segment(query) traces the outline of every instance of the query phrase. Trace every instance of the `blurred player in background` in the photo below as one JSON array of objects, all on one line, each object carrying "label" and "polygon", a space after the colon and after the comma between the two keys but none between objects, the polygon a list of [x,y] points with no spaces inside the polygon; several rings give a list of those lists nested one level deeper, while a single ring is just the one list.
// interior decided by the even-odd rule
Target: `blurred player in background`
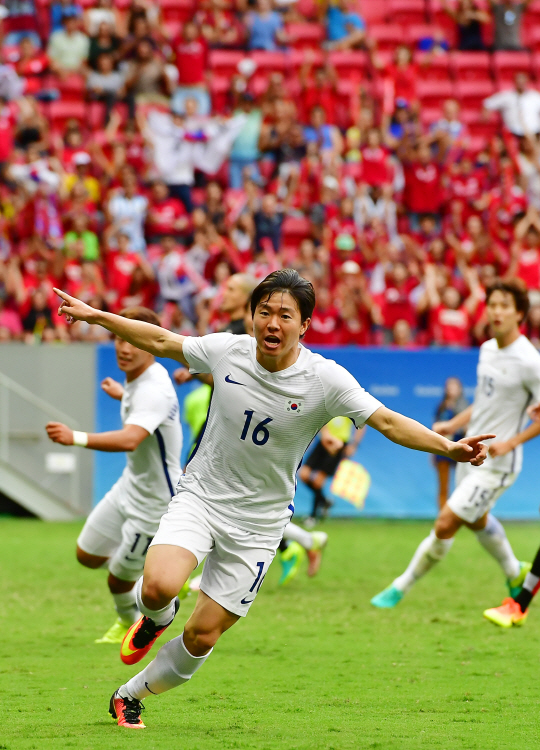
[{"label": "blurred player in background", "polygon": [[[312,513],[305,521],[305,525],[310,529],[315,525],[317,518],[326,516],[333,503],[322,492],[326,480],[334,475],[342,458],[353,456],[366,428],[355,431],[352,421],[346,417],[334,417],[319,433],[319,441],[304,461],[299,470],[299,475],[302,480],[314,493]],[[322,552],[327,543],[327,533],[318,531],[308,531],[291,522],[286,528],[280,548],[280,561],[282,572],[279,583],[284,585],[290,582],[297,574],[306,555],[308,559],[308,576],[312,577],[318,572],[322,559]],[[355,434],[350,443],[352,430]]]},{"label": "blurred player in background", "polygon": [[[133,587],[143,571],[146,554],[181,474],[180,461],[182,434],[179,416],[179,406],[174,387],[166,370],[153,356],[117,336],[114,341],[118,367],[127,375],[124,386],[109,377],[102,382],[101,387],[110,397],[121,401],[122,429],[100,433],[77,432],[60,423],[50,422],[46,427],[49,438],[56,443],[79,446],[102,451],[127,452],[127,464],[119,480],[91,512],[77,541],[77,560],[87,568],[109,567],[108,584],[118,616],[117,621],[96,643],[121,643],[128,630],[140,616]],[[126,319],[161,325],[156,312],[140,307],[126,308],[121,314]]]},{"label": "blurred player in background", "polygon": [[143,578],[136,584],[137,602],[143,617],[129,629],[121,648],[122,662],[133,665],[143,659],[173,620],[179,607],[177,594],[195,568],[206,558],[198,600],[182,634],[166,643],[146,668],[118,688],[111,697],[109,711],[122,727],[143,728],[141,699],[164,692],[187,682],[204,663],[221,635],[247,614],[261,586],[292,514],[297,468],[307,448],[319,430],[335,416],[348,415],[358,428],[367,423],[396,443],[419,450],[453,456],[456,460],[482,464],[488,451],[481,441],[494,435],[470,437],[456,444],[410,419],[388,409],[366,392],[346,369],[299,344],[309,325],[315,304],[313,285],[291,268],[272,272],[253,292],[251,304],[255,337],[224,334],[188,338],[152,325],[97,310],[63,292],[56,290],[63,301],[59,312],[68,318],[101,325],[117,336],[154,355],[170,357],[189,367],[192,373],[209,373],[214,377],[214,391],[206,429],[178,485],[178,490],[162,520],[147,556]]},{"label": "blurred player in background", "polygon": [[319,441],[305,459],[299,471],[299,475],[302,480],[313,492],[313,503],[311,515],[308,519],[308,523],[314,523],[318,518],[326,516],[333,503],[323,494],[323,488],[326,481],[334,475],[342,459],[353,457],[364,434],[365,429],[355,431],[351,420],[345,417],[336,417],[321,429]]},{"label": "blurred player in background", "polygon": [[[463,394],[463,387],[459,378],[451,377],[446,380],[443,399],[437,407],[435,417],[436,423],[444,422],[448,422],[462,412],[468,407],[468,403]],[[456,464],[444,457],[435,456],[434,460],[437,473],[438,483],[438,504],[439,510],[443,508],[448,498],[451,475]],[[451,438],[457,440],[463,437],[465,431],[461,430]]]},{"label": "blurred player in background", "polygon": [[495,337],[481,345],[474,403],[449,421],[435,424],[434,429],[441,434],[452,435],[468,426],[466,434],[474,434],[488,425],[496,433],[497,441],[490,446],[488,459],[481,468],[458,467],[455,491],[440,511],[433,531],[419,546],[405,572],[370,601],[375,607],[388,608],[396,606],[415,583],[445,557],[453,543],[455,535],[463,525],[475,532],[480,543],[497,561],[503,569],[511,596],[518,593],[531,566],[520,562],[515,556],[502,525],[490,512],[501,494],[514,483],[522,467],[522,444],[540,434],[540,424],[532,424],[524,430],[527,406],[540,400],[540,354],[520,330],[529,309],[527,290],[520,280],[499,281],[487,289],[486,302],[488,319]]},{"label": "blurred player in background", "polygon": [[[506,628],[523,625],[528,615],[528,607],[538,591],[540,587],[540,548],[539,548],[534,559],[530,570],[526,576],[521,591],[513,596],[505,599],[499,607],[488,609],[484,611],[484,617],[494,623],[502,627]],[[528,409],[528,414],[534,422],[540,423],[540,403]]]}]

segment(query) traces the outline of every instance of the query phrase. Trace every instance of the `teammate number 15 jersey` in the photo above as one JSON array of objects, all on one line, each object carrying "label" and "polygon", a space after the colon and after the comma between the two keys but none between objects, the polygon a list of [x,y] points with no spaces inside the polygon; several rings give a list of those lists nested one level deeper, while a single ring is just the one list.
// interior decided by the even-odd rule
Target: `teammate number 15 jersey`
[{"label": "teammate number 15 jersey", "polygon": [[214,391],[203,436],[180,480],[178,489],[193,492],[217,512],[240,528],[267,533],[273,529],[280,532],[291,516],[296,483],[296,473],[306,449],[320,429],[334,416],[348,416],[359,429],[382,404],[366,392],[350,373],[336,363],[301,346],[297,362],[285,370],[271,374],[256,361],[256,340],[250,336],[219,333],[198,338],[190,337],[184,340],[183,351],[192,373],[212,373],[214,380]]}]

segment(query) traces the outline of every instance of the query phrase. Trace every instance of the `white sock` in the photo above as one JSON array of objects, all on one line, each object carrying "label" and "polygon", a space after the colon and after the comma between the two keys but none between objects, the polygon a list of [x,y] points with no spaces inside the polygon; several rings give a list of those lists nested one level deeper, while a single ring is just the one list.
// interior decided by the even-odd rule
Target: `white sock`
[{"label": "white sock", "polygon": [[477,538],[480,543],[500,564],[507,578],[512,579],[516,577],[520,570],[520,564],[514,554],[502,525],[493,515],[489,514],[486,525],[484,529],[476,533]]},{"label": "white sock", "polygon": [[403,593],[407,593],[415,582],[423,576],[441,560],[445,557],[454,542],[454,538],[446,539],[438,539],[433,529],[429,536],[420,543],[409,565],[403,574],[393,581],[393,586]]},{"label": "white sock", "polygon": [[183,634],[168,642],[160,649],[155,658],[145,669],[131,679],[116,692],[122,697],[131,697],[140,700],[152,694],[159,694],[185,683],[190,680],[193,675],[204,663],[213,650],[212,648],[206,655],[198,657],[191,655],[184,646]]},{"label": "white sock", "polygon": [[136,601],[140,613],[151,619],[158,625],[165,625],[171,622],[175,617],[174,599],[167,605],[163,608],[158,610],[152,610],[145,606],[141,598],[143,577],[141,577],[135,585],[134,590],[136,594]]},{"label": "white sock", "polygon": [[137,604],[135,591],[134,588],[128,592],[118,594],[112,593],[115,608],[122,623],[130,627],[140,616]]},{"label": "white sock", "polygon": [[313,545],[313,538],[311,533],[292,523],[289,523],[285,528],[283,536],[283,539],[297,542],[307,550],[311,549]]}]

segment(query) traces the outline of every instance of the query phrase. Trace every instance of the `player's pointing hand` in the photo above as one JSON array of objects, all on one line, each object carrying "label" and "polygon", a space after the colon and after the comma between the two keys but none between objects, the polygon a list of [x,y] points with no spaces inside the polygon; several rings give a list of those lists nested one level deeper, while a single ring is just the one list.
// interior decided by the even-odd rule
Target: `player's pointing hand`
[{"label": "player's pointing hand", "polygon": [[65,315],[67,322],[71,323],[77,320],[82,320],[90,323],[94,322],[94,318],[97,311],[93,308],[74,297],[71,296],[59,289],[54,288],[54,292],[63,300],[59,308],[58,313],[60,315]]},{"label": "player's pointing hand", "polygon": [[488,454],[488,447],[482,441],[495,438],[495,434],[483,434],[483,435],[467,437],[453,444],[449,457],[458,462],[467,462],[474,466],[480,466],[485,460]]}]

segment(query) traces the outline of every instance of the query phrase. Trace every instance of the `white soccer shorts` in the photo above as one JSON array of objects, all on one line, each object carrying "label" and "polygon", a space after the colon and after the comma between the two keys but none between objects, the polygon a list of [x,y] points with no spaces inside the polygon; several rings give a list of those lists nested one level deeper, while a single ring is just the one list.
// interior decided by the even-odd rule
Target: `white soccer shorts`
[{"label": "white soccer shorts", "polygon": [[129,581],[136,581],[142,574],[147,551],[158,527],[158,522],[145,521],[131,516],[125,510],[123,501],[124,493],[122,479],[119,479],[111,489],[90,513],[78,539],[77,543],[80,548],[89,554],[102,557],[109,557],[108,570],[119,579]]},{"label": "white soccer shorts", "polygon": [[169,545],[181,547],[191,552],[199,564],[206,558],[200,585],[202,591],[228,611],[239,616],[245,616],[260,589],[280,542],[280,536],[270,536],[240,529],[215,514],[206,504],[191,493],[182,491],[172,499],[168,510],[162,518],[158,531],[151,545]]},{"label": "white soccer shorts", "polygon": [[492,470],[488,467],[474,467],[469,464],[459,463],[456,472],[456,486],[447,503],[450,509],[459,517],[468,523],[474,523],[491,510],[502,493],[512,485],[517,477],[516,473],[505,473]]}]

